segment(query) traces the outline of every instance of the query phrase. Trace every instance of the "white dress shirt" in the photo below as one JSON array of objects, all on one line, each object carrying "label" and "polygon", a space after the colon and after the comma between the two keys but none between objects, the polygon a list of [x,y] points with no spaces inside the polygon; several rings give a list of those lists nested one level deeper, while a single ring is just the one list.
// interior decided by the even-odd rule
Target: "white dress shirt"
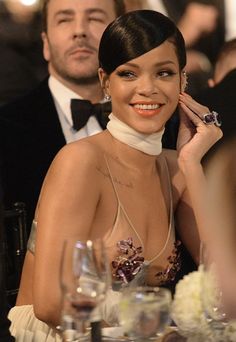
[{"label": "white dress shirt", "polygon": [[236,38],[236,1],[234,0],[225,0],[225,27],[226,31],[225,38],[226,41]]},{"label": "white dress shirt", "polygon": [[162,1],[163,0],[146,0],[145,8],[157,11],[167,16],[168,16],[167,10],[166,9]]},{"label": "white dress shirt", "polygon": [[52,94],[55,104],[65,139],[67,143],[75,141],[80,139],[97,133],[103,131],[99,124],[96,118],[93,116],[90,117],[87,123],[83,128],[78,131],[74,130],[73,127],[70,104],[72,98],[75,99],[83,99],[80,96],[65,86],[53,76],[49,76],[49,88]]}]

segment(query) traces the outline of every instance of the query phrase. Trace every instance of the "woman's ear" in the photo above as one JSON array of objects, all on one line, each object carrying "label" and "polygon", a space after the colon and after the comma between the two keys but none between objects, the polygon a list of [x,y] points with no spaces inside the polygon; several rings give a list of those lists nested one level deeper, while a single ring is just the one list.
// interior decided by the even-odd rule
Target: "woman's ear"
[{"label": "woman's ear", "polygon": [[98,74],[102,89],[103,89],[105,95],[110,95],[109,88],[110,80],[109,82],[109,77],[105,71],[101,68],[98,69]]}]

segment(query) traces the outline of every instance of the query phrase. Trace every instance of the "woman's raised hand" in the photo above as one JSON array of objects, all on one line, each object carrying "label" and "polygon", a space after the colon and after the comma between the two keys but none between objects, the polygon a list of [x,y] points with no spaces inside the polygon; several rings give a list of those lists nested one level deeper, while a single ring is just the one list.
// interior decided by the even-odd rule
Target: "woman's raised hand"
[{"label": "woman's raised hand", "polygon": [[[214,123],[211,119],[214,119],[218,114],[209,110],[206,106],[202,105],[196,101],[189,95],[185,93],[181,93],[179,98],[180,120],[180,124],[177,144],[177,148],[179,155],[178,160],[181,168],[181,163],[191,162],[195,162],[200,163],[201,159],[206,153],[223,135],[221,129],[217,126],[218,122]],[[204,114],[210,114],[210,123],[204,123]]]}]

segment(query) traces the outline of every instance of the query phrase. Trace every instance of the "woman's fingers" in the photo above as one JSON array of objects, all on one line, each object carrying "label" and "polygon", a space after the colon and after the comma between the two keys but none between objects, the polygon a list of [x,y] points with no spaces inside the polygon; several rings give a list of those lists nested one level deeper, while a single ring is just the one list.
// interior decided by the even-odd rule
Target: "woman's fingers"
[{"label": "woman's fingers", "polygon": [[177,144],[177,148],[180,152],[184,146],[184,151],[181,151],[187,153],[188,151],[188,155],[194,156],[199,159],[200,159],[214,143],[222,137],[222,131],[213,123],[217,122],[210,120],[207,125],[203,120],[205,114],[209,113],[212,115],[209,111],[208,107],[202,105],[193,99],[192,97],[185,93],[181,93],[179,101],[180,113],[180,124]]},{"label": "woman's fingers", "polygon": [[182,107],[183,106],[179,106],[179,112],[180,122],[178,135],[177,144],[177,150],[179,151],[182,147],[184,145],[191,140],[196,131],[195,125],[192,122],[187,116],[184,111]]},{"label": "woman's fingers", "polygon": [[192,97],[185,93],[181,93],[179,98],[179,102],[181,106],[186,113],[193,121],[196,125],[202,122],[203,118],[206,113],[209,113],[209,111],[208,107],[202,105],[193,99]]}]

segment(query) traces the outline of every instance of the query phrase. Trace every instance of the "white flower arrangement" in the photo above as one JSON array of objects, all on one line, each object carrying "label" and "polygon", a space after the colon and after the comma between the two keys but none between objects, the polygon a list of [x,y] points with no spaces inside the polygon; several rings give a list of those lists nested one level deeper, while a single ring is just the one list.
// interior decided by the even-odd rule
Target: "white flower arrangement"
[{"label": "white flower arrangement", "polygon": [[[198,270],[185,276],[177,285],[172,307],[172,318],[179,330],[181,335],[187,338],[187,342],[201,342],[206,341],[213,342],[217,342],[216,336],[212,336],[211,331],[204,314],[202,299],[202,285],[204,273],[201,265]],[[236,342],[236,321],[230,321],[225,327],[223,341],[225,342]],[[214,296],[214,291],[207,293],[210,297]]]}]

